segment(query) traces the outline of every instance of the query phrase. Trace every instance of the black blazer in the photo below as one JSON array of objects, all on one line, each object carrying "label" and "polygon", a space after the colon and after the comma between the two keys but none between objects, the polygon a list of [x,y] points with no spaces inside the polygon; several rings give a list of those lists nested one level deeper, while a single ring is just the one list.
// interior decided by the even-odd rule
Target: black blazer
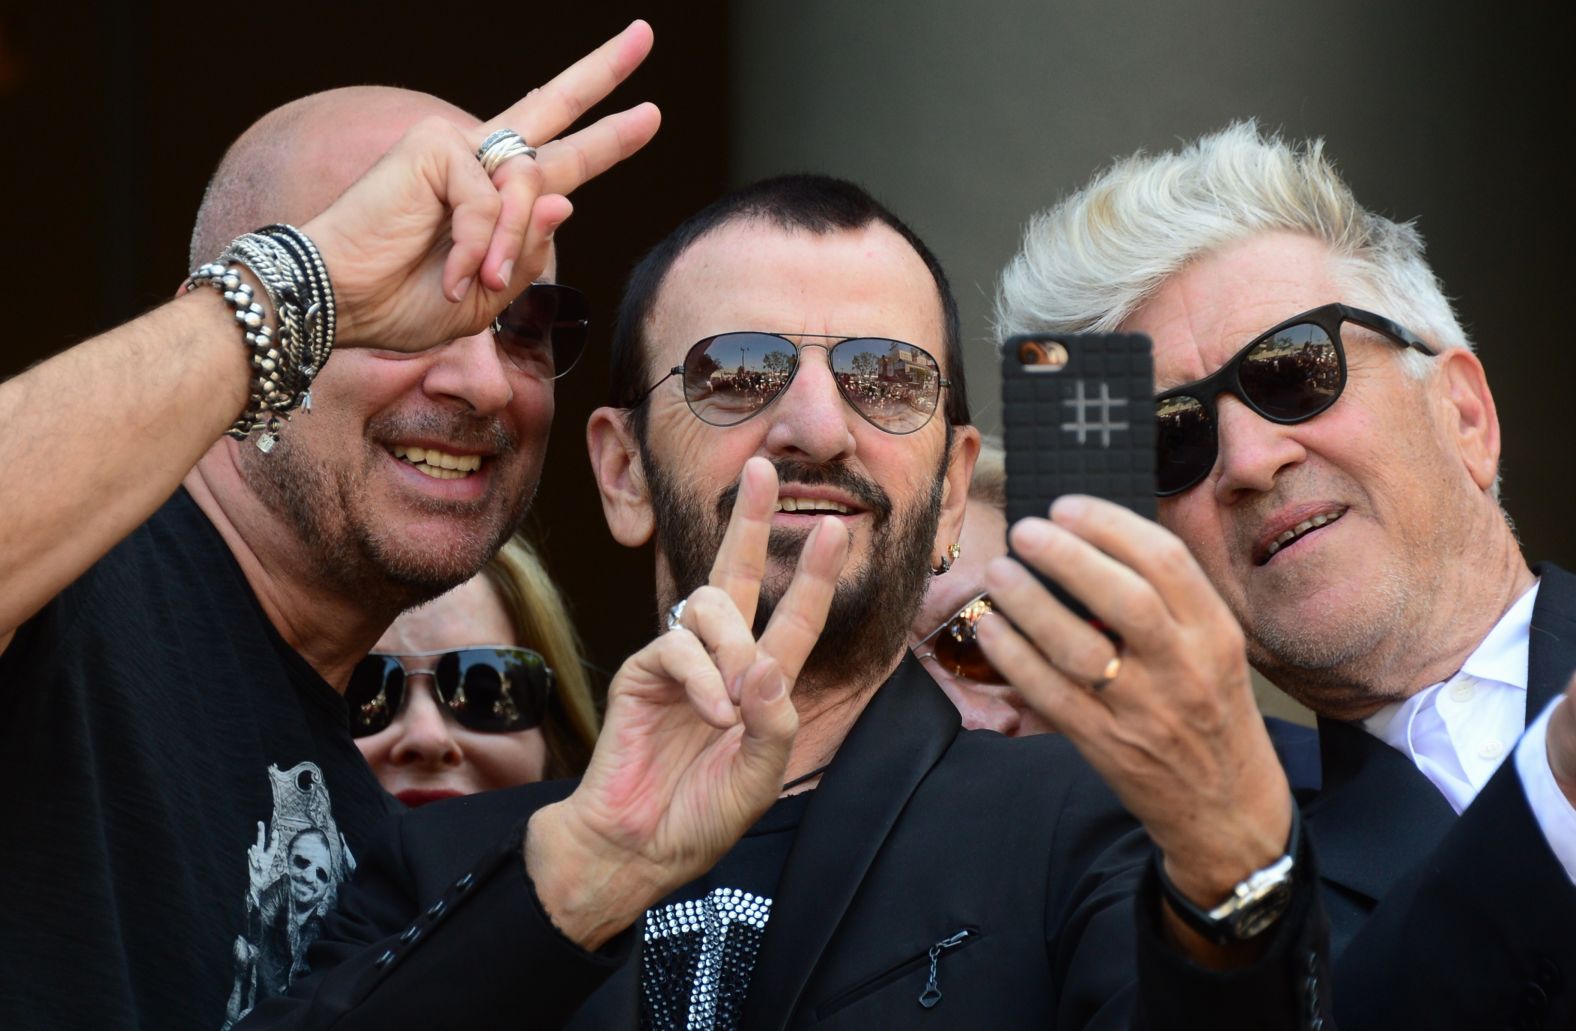
[{"label": "black blazer", "polygon": [[[1153,920],[1135,918],[1134,893],[1147,868],[1149,845],[1092,771],[1058,735],[1018,741],[960,729],[957,711],[912,658],[873,697],[808,805],[779,885],[752,979],[743,1026],[764,1031],[792,1028],[955,1028],[1304,1027],[1325,1007],[1315,891],[1300,891],[1263,962],[1224,981],[1194,969],[1162,945]],[[284,998],[265,1002],[244,1027],[518,1027],[635,1028],[639,1026],[639,926],[590,956],[559,936],[541,913],[520,858],[521,826],[528,813],[568,791],[561,785],[537,785],[431,806],[395,820],[363,860],[309,959],[313,971]],[[921,1007],[930,946],[964,928],[971,937],[938,960],[939,1004]],[[479,850],[502,839],[479,864]]]},{"label": "black blazer", "polygon": [[[1576,1028],[1576,890],[1537,827],[1510,758],[1459,818],[1434,786],[1398,751],[1352,724],[1320,720],[1323,790],[1305,796],[1305,825],[1316,846],[1336,957],[1336,1012],[1343,1028]],[[1576,577],[1553,565],[1537,567],[1542,580],[1531,623],[1527,715],[1529,723],[1566,686],[1576,666]]]}]

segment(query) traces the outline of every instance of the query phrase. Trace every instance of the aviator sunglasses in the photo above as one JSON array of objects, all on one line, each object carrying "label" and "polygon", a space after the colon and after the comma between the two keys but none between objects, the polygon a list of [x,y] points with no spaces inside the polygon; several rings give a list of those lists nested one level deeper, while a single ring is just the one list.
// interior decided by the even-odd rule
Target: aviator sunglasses
[{"label": "aviator sunglasses", "polygon": [[[539,726],[556,677],[541,655],[533,650],[510,646],[484,646],[398,656],[372,652],[354,668],[345,694],[353,737],[363,737],[378,733],[390,726],[404,706],[408,678],[420,674],[432,676],[434,691],[442,709],[469,730],[492,733],[517,731]],[[424,668],[406,668],[402,660],[408,658],[427,660]]]},{"label": "aviator sunglasses", "polygon": [[579,360],[587,338],[590,315],[589,303],[584,294],[572,288],[554,283],[533,283],[501,312],[491,326],[499,344],[516,365],[528,371],[536,371],[545,378],[556,379],[566,374]]},{"label": "aviator sunglasses", "polygon": [[1221,393],[1231,393],[1258,415],[1277,424],[1296,424],[1310,419],[1328,409],[1341,395],[1347,380],[1347,365],[1339,328],[1347,321],[1376,332],[1397,344],[1435,357],[1436,351],[1418,337],[1386,317],[1339,303],[1329,303],[1295,315],[1250,341],[1216,372],[1198,381],[1162,392],[1156,396],[1157,496],[1169,496],[1186,491],[1207,477],[1214,465],[1218,450],[1216,400]]},{"label": "aviator sunglasses", "polygon": [[914,645],[917,658],[933,658],[940,666],[956,676],[980,683],[1005,684],[1006,680],[990,663],[977,639],[976,628],[981,618],[995,609],[989,595],[982,593],[968,601],[960,609]]},{"label": "aviator sunglasses", "polygon": [[798,340],[836,341],[832,343],[795,343],[784,335],[762,332],[729,332],[705,338],[692,345],[684,360],[646,389],[629,407],[638,407],[667,379],[680,375],[687,405],[700,420],[716,427],[734,426],[757,414],[787,389],[800,365],[800,351],[807,346],[825,349],[833,379],[846,402],[869,423],[886,432],[901,435],[916,431],[928,423],[938,407],[941,390],[951,382],[942,376],[936,358],[916,345],[884,338],[794,334]]}]

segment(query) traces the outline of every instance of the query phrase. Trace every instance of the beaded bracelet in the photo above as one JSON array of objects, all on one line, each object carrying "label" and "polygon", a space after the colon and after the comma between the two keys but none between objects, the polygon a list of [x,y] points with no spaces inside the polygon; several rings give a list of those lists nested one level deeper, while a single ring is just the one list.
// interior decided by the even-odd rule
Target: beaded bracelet
[{"label": "beaded bracelet", "polygon": [[[230,304],[251,350],[252,382],[246,410],[226,432],[240,440],[263,428],[255,444],[267,454],[277,442],[283,422],[297,406],[310,411],[310,385],[331,354],[334,339],[335,309],[331,283],[318,250],[302,232],[288,225],[273,225],[232,240],[218,260],[204,265],[191,274],[188,290],[202,283],[218,288]],[[276,330],[266,326],[267,311],[240,276],[241,265],[251,272],[263,286],[276,318]]]}]

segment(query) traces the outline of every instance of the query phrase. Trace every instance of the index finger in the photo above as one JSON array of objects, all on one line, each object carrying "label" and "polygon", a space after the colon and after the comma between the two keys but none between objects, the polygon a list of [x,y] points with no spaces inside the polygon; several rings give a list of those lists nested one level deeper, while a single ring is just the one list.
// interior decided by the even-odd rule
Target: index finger
[{"label": "index finger", "polygon": [[753,625],[762,578],[764,574],[771,520],[776,506],[778,482],[775,469],[765,458],[751,457],[742,470],[737,494],[728,526],[712,567],[709,583],[725,591],[738,609],[746,625]]},{"label": "index finger", "polygon": [[820,638],[850,546],[849,534],[832,516],[820,520],[804,544],[794,576],[759,640],[759,651],[775,658],[789,684],[796,681],[804,663]]},{"label": "index finger", "polygon": [[1116,503],[1090,496],[1067,495],[1057,499],[1051,508],[1051,519],[1142,577],[1153,588],[1172,615],[1179,618],[1197,610],[1200,597],[1216,597],[1216,592],[1182,541],[1160,525]]},{"label": "index finger", "polygon": [[638,18],[620,33],[484,124],[479,139],[500,128],[512,129],[537,146],[555,137],[609,93],[642,63],[653,45],[653,33],[649,24]]}]

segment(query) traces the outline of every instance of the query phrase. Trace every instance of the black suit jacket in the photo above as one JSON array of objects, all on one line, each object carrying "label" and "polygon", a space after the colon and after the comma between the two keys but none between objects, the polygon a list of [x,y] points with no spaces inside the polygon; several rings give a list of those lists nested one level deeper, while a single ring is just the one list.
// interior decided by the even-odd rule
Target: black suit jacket
[{"label": "black suit jacket", "polygon": [[[960,731],[957,712],[916,661],[908,660],[870,701],[807,807],[779,884],[752,978],[743,1026],[751,1029],[836,1028],[1196,1027],[1301,1028],[1325,1009],[1321,927],[1311,886],[1297,895],[1264,960],[1223,979],[1194,969],[1163,945],[1153,919],[1135,918],[1134,893],[1147,870],[1149,846],[1104,786],[1060,736],[1011,741],[987,732]],[[438,805],[398,818],[365,857],[309,958],[313,971],[289,996],[262,1005],[244,1027],[514,1027],[635,1028],[639,1026],[639,926],[590,956],[556,934],[536,903],[520,857],[521,826],[530,812],[565,793],[565,785],[534,785]],[[962,928],[972,936],[938,960],[939,1003],[927,1010],[918,1003],[929,973],[928,948]],[[499,841],[503,841],[477,864],[478,843]],[[1145,911],[1158,914],[1151,884]]]},{"label": "black suit jacket", "polygon": [[[1439,791],[1399,752],[1354,724],[1320,720],[1323,790],[1304,796],[1305,825],[1316,846],[1336,957],[1336,1009],[1342,1028],[1576,1028],[1576,891],[1536,824],[1510,758],[1458,818]],[[1576,576],[1546,564],[1531,623],[1527,717],[1529,723],[1567,684],[1576,665]]]}]

